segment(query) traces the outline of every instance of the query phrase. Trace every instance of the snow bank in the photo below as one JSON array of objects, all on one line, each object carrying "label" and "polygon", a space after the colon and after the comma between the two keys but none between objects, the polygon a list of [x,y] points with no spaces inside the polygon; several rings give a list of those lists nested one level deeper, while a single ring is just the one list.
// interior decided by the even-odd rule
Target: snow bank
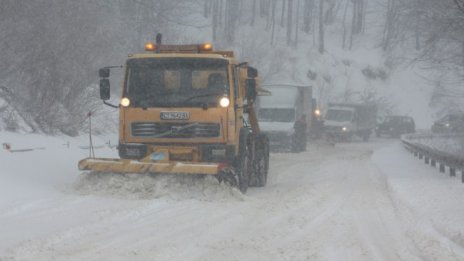
[{"label": "snow bank", "polygon": [[461,221],[464,216],[464,185],[460,181],[460,177],[450,177],[448,173],[444,174],[439,172],[437,168],[430,167],[410,154],[397,143],[379,150],[375,152],[372,158],[374,163],[387,179],[388,184],[392,197],[398,205],[399,214],[404,216],[406,219],[410,218],[414,219],[409,221],[412,227],[419,228],[415,231],[422,231],[426,234],[432,234],[434,238],[440,239],[435,242],[426,241],[420,242],[424,235],[415,235],[420,244],[431,244],[430,253],[429,257],[433,256],[434,251],[438,252],[433,244],[444,245],[450,245],[452,250],[464,256],[464,223]]}]

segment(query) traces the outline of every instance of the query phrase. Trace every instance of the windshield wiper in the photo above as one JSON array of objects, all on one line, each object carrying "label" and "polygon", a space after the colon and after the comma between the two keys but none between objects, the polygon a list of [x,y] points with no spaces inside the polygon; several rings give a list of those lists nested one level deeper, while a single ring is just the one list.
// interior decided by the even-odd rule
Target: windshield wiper
[{"label": "windshield wiper", "polygon": [[164,92],[162,93],[151,93],[139,98],[138,97],[138,102],[144,102],[150,99],[154,99],[153,98],[166,96],[175,94],[177,93],[169,92]]},{"label": "windshield wiper", "polygon": [[217,96],[222,95],[226,95],[226,93],[225,92],[216,90],[216,91],[200,94],[188,97],[188,98],[182,101],[183,102],[187,102],[193,99],[205,97]]}]

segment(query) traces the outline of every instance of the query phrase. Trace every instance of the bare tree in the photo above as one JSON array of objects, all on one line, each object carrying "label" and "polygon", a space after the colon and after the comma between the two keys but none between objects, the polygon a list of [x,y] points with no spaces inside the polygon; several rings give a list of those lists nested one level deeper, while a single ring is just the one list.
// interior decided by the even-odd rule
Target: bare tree
[{"label": "bare tree", "polygon": [[324,0],[320,0],[319,5],[319,45],[318,49],[319,53],[323,53],[325,48],[324,45],[324,15],[323,17],[324,11]]},{"label": "bare tree", "polygon": [[271,10],[272,8],[271,15],[271,44],[272,46],[274,42],[275,28],[275,16],[276,10],[277,0],[272,0],[272,5]]},{"label": "bare tree", "polygon": [[287,24],[286,37],[287,45],[290,45],[291,43],[291,38],[293,25],[292,20],[293,22],[293,0],[287,0],[288,6],[287,11],[288,9],[287,16],[287,21],[286,26]]},{"label": "bare tree", "polygon": [[306,0],[304,1],[303,14],[303,30],[305,33],[309,33],[311,29],[312,23],[311,24],[312,20],[313,12],[315,4],[315,0]]}]

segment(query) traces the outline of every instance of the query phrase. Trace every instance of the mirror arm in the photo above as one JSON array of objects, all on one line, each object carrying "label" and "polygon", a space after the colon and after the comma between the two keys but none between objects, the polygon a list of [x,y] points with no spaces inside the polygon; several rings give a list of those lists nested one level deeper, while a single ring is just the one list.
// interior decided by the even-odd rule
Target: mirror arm
[{"label": "mirror arm", "polygon": [[249,63],[247,62],[241,62],[243,63],[236,64],[235,67],[240,67],[241,68],[247,65]]},{"label": "mirror arm", "polygon": [[105,101],[103,101],[104,104],[109,106],[113,108],[119,108],[119,106],[114,105]]},{"label": "mirror arm", "polygon": [[106,69],[119,68],[123,68],[123,65],[117,65],[113,66],[108,66],[102,67]]}]

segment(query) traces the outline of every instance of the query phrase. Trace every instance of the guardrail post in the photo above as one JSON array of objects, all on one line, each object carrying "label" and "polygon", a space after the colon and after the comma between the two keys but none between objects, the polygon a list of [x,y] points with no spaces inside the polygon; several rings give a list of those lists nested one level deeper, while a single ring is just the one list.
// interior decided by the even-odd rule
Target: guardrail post
[{"label": "guardrail post", "polygon": [[427,157],[425,157],[425,161],[424,159],[425,164],[429,164],[429,158]]},{"label": "guardrail post", "polygon": [[456,175],[455,168],[451,168],[450,166],[449,172],[450,170],[450,175],[451,177],[455,177]]},{"label": "guardrail post", "polygon": [[440,163],[439,166],[439,171],[442,173],[446,172],[445,171],[445,165],[442,163]]},{"label": "guardrail post", "polygon": [[422,159],[423,157],[423,155],[419,153],[419,159]]},{"label": "guardrail post", "polygon": [[431,165],[432,167],[436,167],[436,162],[433,158],[431,161]]}]

